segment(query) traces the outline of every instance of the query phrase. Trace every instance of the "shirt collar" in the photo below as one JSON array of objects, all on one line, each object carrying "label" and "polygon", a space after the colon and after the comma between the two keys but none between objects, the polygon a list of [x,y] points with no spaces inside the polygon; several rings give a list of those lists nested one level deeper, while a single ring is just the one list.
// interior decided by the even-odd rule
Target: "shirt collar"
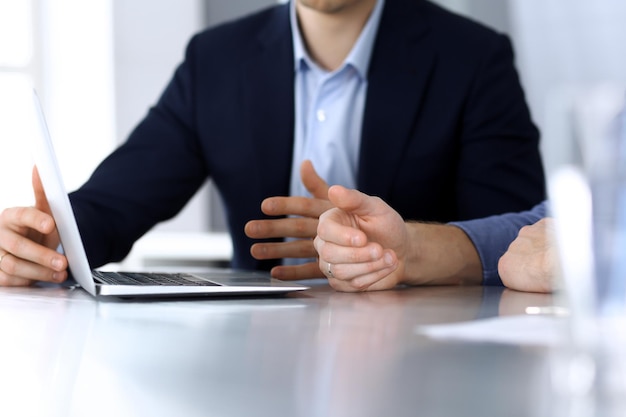
[{"label": "shirt collar", "polygon": [[[385,0],[377,0],[374,8],[355,44],[346,58],[342,66],[350,65],[354,67],[360,75],[362,79],[367,79],[367,75],[371,56]],[[310,67],[314,64],[306,49],[300,32],[296,14],[295,0],[291,0],[290,5],[290,18],[292,30],[292,39],[294,51],[294,65],[295,71]]]}]

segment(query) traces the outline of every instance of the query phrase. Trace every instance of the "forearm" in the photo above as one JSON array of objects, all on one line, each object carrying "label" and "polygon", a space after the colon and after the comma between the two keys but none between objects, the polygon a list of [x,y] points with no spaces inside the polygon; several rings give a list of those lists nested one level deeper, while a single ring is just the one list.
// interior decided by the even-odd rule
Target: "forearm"
[{"label": "forearm", "polygon": [[409,239],[409,247],[406,254],[404,265],[404,278],[401,283],[412,285],[457,285],[464,284],[479,285],[482,281],[482,265],[478,254],[473,244],[469,238],[460,228],[449,225],[421,223],[406,223]]}]

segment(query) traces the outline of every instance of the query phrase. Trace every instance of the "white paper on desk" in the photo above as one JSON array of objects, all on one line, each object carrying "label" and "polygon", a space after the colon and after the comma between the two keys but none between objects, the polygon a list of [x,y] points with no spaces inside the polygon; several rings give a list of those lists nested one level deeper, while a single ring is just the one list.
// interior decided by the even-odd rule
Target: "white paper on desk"
[{"label": "white paper on desk", "polygon": [[567,319],[563,317],[528,315],[497,317],[458,323],[418,326],[416,332],[435,339],[444,340],[453,340],[475,342],[486,342],[521,345],[555,346],[567,342]]}]

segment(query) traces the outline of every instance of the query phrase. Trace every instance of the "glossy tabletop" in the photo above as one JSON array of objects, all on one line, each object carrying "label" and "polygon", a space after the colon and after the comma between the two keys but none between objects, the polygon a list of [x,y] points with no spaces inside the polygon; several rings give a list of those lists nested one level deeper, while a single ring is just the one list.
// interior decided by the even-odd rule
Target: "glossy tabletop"
[{"label": "glossy tabletop", "polygon": [[0,289],[0,416],[270,416],[275,417],[368,416],[553,416],[550,383],[550,347],[493,343],[435,340],[415,331],[421,325],[470,321],[494,316],[523,313],[525,306],[551,305],[551,295],[528,294],[496,288],[468,287],[408,288],[382,292],[353,294],[335,292],[323,281],[314,281],[310,290],[278,297],[139,300],[95,299],[80,289],[52,288]]}]

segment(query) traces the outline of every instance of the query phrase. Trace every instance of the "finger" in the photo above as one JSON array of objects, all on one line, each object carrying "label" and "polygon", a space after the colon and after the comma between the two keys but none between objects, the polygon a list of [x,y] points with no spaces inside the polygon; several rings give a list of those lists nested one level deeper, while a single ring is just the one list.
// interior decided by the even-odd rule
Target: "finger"
[{"label": "finger", "polygon": [[364,246],[367,242],[367,237],[364,232],[357,228],[353,219],[340,209],[330,209],[323,213],[320,217],[317,230],[317,236],[321,237],[324,241],[343,246],[358,247]]},{"label": "finger", "polygon": [[254,243],[251,247],[250,251],[252,256],[256,259],[262,260],[267,259],[298,258],[313,258],[317,257],[317,253],[314,248],[312,240],[298,240],[286,242]]},{"label": "finger", "polygon": [[346,246],[336,244],[330,241],[325,241],[319,234],[313,241],[314,247],[321,260],[334,264],[357,264],[379,260],[384,256],[383,248],[377,242],[371,242],[365,246],[359,247]]},{"label": "finger", "polygon": [[398,276],[398,267],[388,272],[388,274],[380,278],[376,278],[370,282],[359,282],[360,278],[351,282],[351,283],[355,288],[364,287],[366,291],[370,292],[377,291],[381,291],[393,289],[397,287],[399,282]]},{"label": "finger", "polygon": [[2,222],[8,228],[0,228],[0,242],[2,242],[2,249],[17,258],[52,269],[56,271],[61,271],[67,268],[67,262],[66,258],[55,250],[42,245],[34,241],[23,235],[28,229],[36,230],[44,236],[54,232],[54,222],[52,217],[32,207],[19,207],[4,210],[2,214]]},{"label": "finger", "polygon": [[328,200],[328,191],[329,187],[325,180],[320,177],[317,173],[313,166],[312,162],[310,160],[306,160],[302,162],[300,170],[301,179],[304,185],[314,198]]},{"label": "finger", "polygon": [[271,275],[275,278],[282,280],[295,280],[319,278],[324,278],[324,276],[315,262],[305,263],[305,264],[290,266],[276,266],[271,271]]},{"label": "finger", "polygon": [[2,258],[0,264],[0,272],[2,276],[2,285],[9,286],[18,286],[29,285],[24,282],[28,281],[62,282],[66,280],[68,275],[67,270],[58,271],[52,270],[41,265],[29,262],[7,253]]},{"label": "finger", "polygon": [[394,279],[387,279],[395,270],[395,268],[388,268],[350,280],[342,280],[334,278],[328,278],[329,284],[335,290],[343,292],[353,292],[376,291],[390,289],[396,286]]},{"label": "finger", "polygon": [[248,222],[245,226],[244,230],[247,236],[251,238],[258,239],[286,237],[301,238],[313,238],[316,234],[318,222],[317,218],[296,217],[289,218],[266,220],[255,220]]},{"label": "finger", "polygon": [[271,197],[264,200],[261,205],[261,209],[264,214],[271,216],[283,216],[288,215],[317,218],[325,211],[332,207],[332,204],[326,199],[317,199],[305,197],[297,197]]},{"label": "finger", "polygon": [[[397,259],[393,251],[386,251],[383,256],[376,260],[362,263],[336,263],[328,262],[324,259],[320,258],[318,264],[319,268],[323,272],[330,278],[347,281],[358,279],[368,281],[364,278],[374,276],[379,279],[387,275],[397,268],[398,264]],[[327,275],[332,274],[332,276]]]},{"label": "finger", "polygon": [[370,196],[353,189],[349,189],[339,185],[334,185],[328,189],[328,198],[333,205],[343,210],[361,217],[377,215],[381,210],[383,210],[390,208],[384,201],[377,197]]},{"label": "finger", "polygon": [[35,281],[22,278],[13,277],[1,271],[0,272],[0,287],[24,287],[34,285]]},{"label": "finger", "polygon": [[48,214],[33,207],[14,207],[3,210],[2,215],[2,222],[8,229],[18,233],[25,233],[29,228],[45,235],[53,232],[55,227],[54,219]]},{"label": "finger", "polygon": [[343,292],[355,292],[374,291],[387,290],[396,287],[398,281],[394,275],[397,274],[397,266],[384,269],[368,274],[360,276],[351,280],[343,280],[335,278],[329,278],[329,285],[335,290]]},{"label": "finger", "polygon": [[335,290],[341,292],[364,292],[369,290],[375,279],[371,277],[363,277],[368,281],[362,281],[357,284],[351,280],[342,280],[331,278],[328,279],[329,285]]},{"label": "finger", "polygon": [[32,185],[35,197],[35,207],[43,212],[47,213],[51,213],[50,207],[39,175],[38,170],[35,165],[32,171]]}]

